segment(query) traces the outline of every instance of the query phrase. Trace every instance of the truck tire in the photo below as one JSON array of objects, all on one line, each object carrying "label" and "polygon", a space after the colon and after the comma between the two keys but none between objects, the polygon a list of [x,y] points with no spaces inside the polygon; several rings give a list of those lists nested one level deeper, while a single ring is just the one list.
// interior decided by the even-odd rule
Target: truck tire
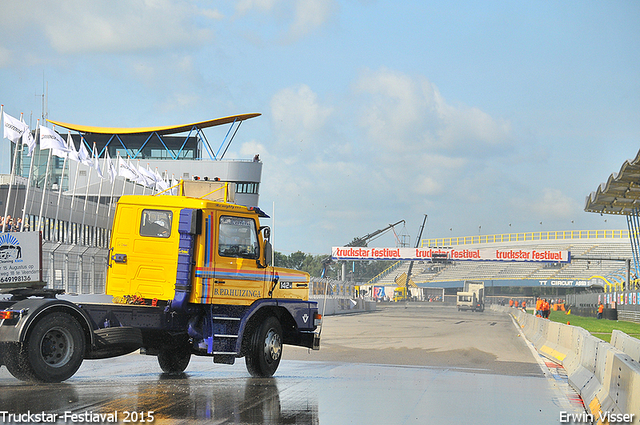
[{"label": "truck tire", "polygon": [[74,317],[66,313],[60,312],[53,312],[39,319],[30,330],[24,342],[17,344],[8,344],[5,359],[7,367],[12,375],[20,380],[46,382],[61,382],[73,376],[82,363],[85,346],[85,337],[82,327]]},{"label": "truck tire", "polygon": [[255,329],[250,338],[249,347],[245,360],[246,366],[249,373],[255,377],[271,377],[277,369],[282,356],[282,328],[280,323],[274,316],[268,316],[265,321],[259,324]]},{"label": "truck tire", "polygon": [[191,349],[187,346],[174,346],[162,348],[158,354],[158,362],[163,372],[170,374],[179,374],[185,371],[190,361],[191,355]]}]

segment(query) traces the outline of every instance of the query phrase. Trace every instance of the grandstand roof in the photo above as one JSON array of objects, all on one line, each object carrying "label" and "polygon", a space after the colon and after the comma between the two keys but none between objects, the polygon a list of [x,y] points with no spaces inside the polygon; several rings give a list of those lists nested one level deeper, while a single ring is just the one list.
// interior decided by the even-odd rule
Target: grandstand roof
[{"label": "grandstand roof", "polygon": [[77,131],[81,133],[108,134],[140,134],[157,133],[163,135],[174,134],[189,131],[195,128],[200,129],[238,122],[262,115],[257,113],[244,114],[236,115],[188,124],[151,127],[129,128],[101,127],[72,124],[50,120],[46,120],[51,123],[68,129]]},{"label": "grandstand roof", "polygon": [[611,174],[608,180],[602,184],[586,198],[585,211],[605,214],[628,215],[636,215],[638,207],[640,209],[640,150],[635,158],[628,160],[623,163],[619,172]]}]

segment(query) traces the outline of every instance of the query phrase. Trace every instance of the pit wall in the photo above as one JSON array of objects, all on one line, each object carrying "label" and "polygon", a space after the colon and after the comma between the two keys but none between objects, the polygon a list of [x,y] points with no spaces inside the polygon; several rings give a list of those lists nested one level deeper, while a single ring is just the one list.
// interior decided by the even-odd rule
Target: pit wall
[{"label": "pit wall", "polygon": [[640,414],[640,341],[619,331],[613,331],[611,344],[593,336],[582,328],[542,319],[513,308],[491,305],[491,310],[509,313],[516,319],[524,334],[540,354],[563,366],[567,372],[570,385],[578,391],[590,413],[594,415],[596,423],[602,423],[598,420],[600,413],[623,414]]}]

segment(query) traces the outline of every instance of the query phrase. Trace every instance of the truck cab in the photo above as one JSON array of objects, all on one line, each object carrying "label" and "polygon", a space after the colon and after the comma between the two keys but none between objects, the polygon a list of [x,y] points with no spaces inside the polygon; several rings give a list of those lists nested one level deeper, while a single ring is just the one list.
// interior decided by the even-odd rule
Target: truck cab
[{"label": "truck cab", "polygon": [[[267,227],[261,227],[259,218],[267,216],[258,209],[200,199],[169,196],[123,196],[119,202],[114,221],[106,293],[115,297],[133,296],[164,302],[185,303],[181,297],[187,296],[188,303],[199,304],[250,305],[257,300],[267,298],[308,300],[309,277],[308,273],[269,266],[270,257]],[[188,221],[188,228],[181,229],[181,216]],[[177,280],[182,280],[181,285],[176,284]]]},{"label": "truck cab", "polygon": [[484,283],[482,282],[465,281],[463,291],[457,292],[457,302],[456,302],[458,311],[463,310],[480,311],[480,312],[484,311]]}]

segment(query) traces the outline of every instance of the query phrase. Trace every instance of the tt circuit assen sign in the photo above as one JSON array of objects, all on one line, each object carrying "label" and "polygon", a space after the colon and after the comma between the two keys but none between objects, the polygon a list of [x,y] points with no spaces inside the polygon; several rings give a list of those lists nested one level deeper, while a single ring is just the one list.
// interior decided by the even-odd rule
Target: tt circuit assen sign
[{"label": "tt circuit assen sign", "polygon": [[333,260],[412,260],[416,261],[423,260],[444,259],[456,261],[502,261],[525,262],[555,262],[566,263],[570,262],[570,251],[522,249],[501,249],[491,248],[469,249],[441,248],[384,248],[362,247],[332,247],[332,256]]}]

